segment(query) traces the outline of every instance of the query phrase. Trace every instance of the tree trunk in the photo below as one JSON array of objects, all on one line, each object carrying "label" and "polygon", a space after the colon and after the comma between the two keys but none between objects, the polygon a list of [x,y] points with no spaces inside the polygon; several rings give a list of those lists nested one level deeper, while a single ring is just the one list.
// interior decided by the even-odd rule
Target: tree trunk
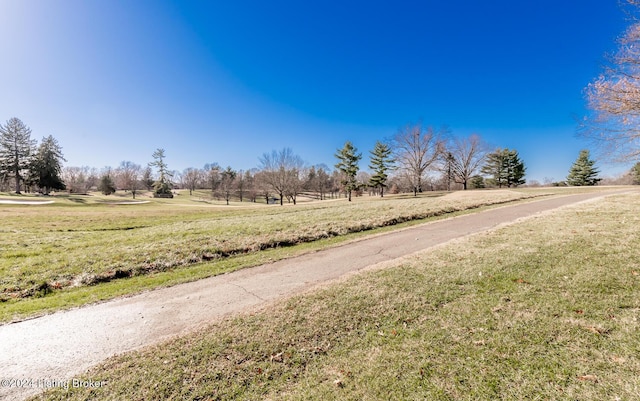
[{"label": "tree trunk", "polygon": [[19,169],[16,163],[15,172],[15,192],[16,194],[20,194],[20,182]]}]

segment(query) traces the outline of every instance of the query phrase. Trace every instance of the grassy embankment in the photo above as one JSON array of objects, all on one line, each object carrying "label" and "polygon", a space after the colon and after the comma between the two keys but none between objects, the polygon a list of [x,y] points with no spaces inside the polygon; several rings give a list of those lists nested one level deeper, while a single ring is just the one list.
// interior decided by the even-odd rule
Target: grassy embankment
[{"label": "grassy embankment", "polygon": [[443,246],[312,292],[294,297],[256,313],[231,318],[174,341],[111,359],[86,374],[87,379],[108,381],[104,388],[91,390],[53,391],[38,398],[48,400],[127,399],[342,400],[381,399],[479,400],[500,399],[640,399],[640,196],[620,195],[567,208]]},{"label": "grassy embankment", "polygon": [[[484,205],[499,204],[551,192],[545,189],[536,191],[480,191],[447,195],[439,194],[426,194],[420,197],[357,198],[351,203],[341,200],[310,203],[289,207],[243,204],[239,207],[228,207],[205,202],[201,194],[192,197],[181,195],[171,200],[152,200],[147,204],[119,205],[111,203],[130,199],[95,196],[71,196],[49,197],[56,202],[46,206],[0,205],[1,236],[0,241],[0,322],[133,293],[146,289],[193,280],[306,252],[350,239],[374,229],[477,208]],[[138,200],[151,200],[139,195]]]}]

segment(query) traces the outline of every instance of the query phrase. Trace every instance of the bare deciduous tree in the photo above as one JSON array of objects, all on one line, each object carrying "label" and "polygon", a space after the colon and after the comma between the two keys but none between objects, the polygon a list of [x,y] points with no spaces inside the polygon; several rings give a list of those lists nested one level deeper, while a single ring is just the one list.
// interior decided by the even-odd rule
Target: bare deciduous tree
[{"label": "bare deciduous tree", "polygon": [[[299,184],[299,174],[304,165],[304,161],[289,148],[284,148],[280,151],[273,150],[271,153],[265,153],[260,159],[261,168],[263,173],[262,178],[267,185],[279,196],[281,205],[283,205],[283,200],[284,196],[298,194],[296,189]],[[293,199],[295,205],[295,196]]]},{"label": "bare deciduous tree", "polygon": [[287,199],[293,201],[294,205],[297,203],[297,197],[302,191],[304,187],[304,180],[303,178],[306,174],[306,170],[304,167],[304,163],[300,160],[300,164],[289,172],[288,177],[287,194],[286,192]]},{"label": "bare deciduous tree", "polygon": [[469,181],[476,173],[480,169],[484,162],[489,149],[488,147],[477,134],[473,134],[465,138],[454,138],[448,146],[444,153],[445,161],[444,165],[447,170],[447,174],[457,183],[463,185],[463,189],[466,190]]},{"label": "bare deciduous tree", "polygon": [[249,197],[250,201],[255,202],[256,195],[255,186],[254,173],[250,170],[245,171],[243,170],[238,170],[236,176],[234,183],[234,187],[238,198],[240,202],[243,202],[246,197]]},{"label": "bare deciduous tree", "polygon": [[323,200],[326,199],[326,192],[330,189],[331,185],[331,178],[328,172],[328,167],[323,164],[318,164],[320,165],[310,167],[307,172],[305,187],[306,190],[316,193],[319,200]]},{"label": "bare deciduous tree", "polygon": [[139,181],[142,170],[142,167],[139,165],[129,161],[122,161],[120,165],[116,171],[116,179],[117,187],[123,190],[127,191],[127,190],[131,191],[133,199],[135,199],[137,190],[139,185]]},{"label": "bare deciduous tree", "polygon": [[229,201],[235,186],[235,181],[237,176],[237,172],[233,170],[229,165],[227,168],[220,173],[220,182],[218,186],[218,191],[223,197],[226,201],[226,204],[229,205]]},{"label": "bare deciduous tree", "polygon": [[[640,22],[635,18],[631,24],[618,40],[618,49],[610,58],[610,62],[601,75],[586,87],[585,92],[591,114],[583,119],[580,129],[582,136],[593,141],[596,146],[597,153],[604,158],[614,162],[636,161],[640,156]],[[640,1],[636,0],[625,1],[636,10],[640,5]]]},{"label": "bare deciduous tree", "polygon": [[82,194],[86,193],[95,186],[98,184],[99,173],[96,168],[91,168],[86,166],[80,167],[67,166],[62,168],[62,178],[66,186],[69,193],[77,193]]},{"label": "bare deciduous tree", "polygon": [[221,167],[216,163],[209,163],[204,166],[204,171],[206,176],[206,180],[208,184],[208,188],[210,188],[212,192],[212,195],[215,195],[220,182],[220,175]]},{"label": "bare deciduous tree", "polygon": [[185,169],[181,175],[182,182],[184,187],[189,189],[189,193],[191,196],[193,192],[197,187],[203,178],[203,171],[196,168],[190,168]]},{"label": "bare deciduous tree", "polygon": [[268,177],[270,174],[263,170],[258,170],[254,175],[254,186],[256,194],[256,198],[259,196],[264,198],[265,203],[269,204],[270,197],[272,188],[268,181],[270,181]]},{"label": "bare deciduous tree", "polygon": [[414,125],[410,124],[399,130],[393,139],[392,143],[395,155],[395,159],[411,183],[415,197],[416,195],[423,190],[423,181],[427,171],[438,159],[443,149],[443,138],[448,130],[445,127],[437,130],[430,126],[425,127],[420,123]]}]

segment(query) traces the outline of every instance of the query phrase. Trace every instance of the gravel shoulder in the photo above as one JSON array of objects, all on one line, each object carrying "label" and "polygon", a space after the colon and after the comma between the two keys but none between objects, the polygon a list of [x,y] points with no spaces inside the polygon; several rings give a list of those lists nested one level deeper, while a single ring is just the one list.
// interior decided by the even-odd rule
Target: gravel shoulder
[{"label": "gravel shoulder", "polygon": [[[20,400],[46,389],[42,383],[55,381],[66,382],[106,358],[181,335],[227,315],[258,307],[352,273],[472,234],[488,230],[561,207],[631,190],[613,190],[604,192],[562,196],[498,208],[421,225],[371,237],[351,243],[298,257],[172,287],[15,323],[0,325],[0,380],[0,399]],[[11,379],[24,380],[21,387],[7,385]]]}]

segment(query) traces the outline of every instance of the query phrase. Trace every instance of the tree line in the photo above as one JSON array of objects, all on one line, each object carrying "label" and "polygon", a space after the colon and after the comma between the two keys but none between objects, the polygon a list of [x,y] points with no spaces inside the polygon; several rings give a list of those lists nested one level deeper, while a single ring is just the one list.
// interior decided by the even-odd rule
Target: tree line
[{"label": "tree line", "polygon": [[31,130],[19,118],[11,118],[4,125],[0,125],[0,180],[5,188],[9,186],[9,178],[13,179],[14,188],[16,193],[20,193],[23,187],[29,188],[36,187],[43,193],[47,194],[52,190],[65,190],[65,185],[61,178],[62,162],[66,161],[63,156],[61,147],[53,136],[44,137],[38,146],[36,141],[31,139]]},{"label": "tree line", "polygon": [[[229,166],[224,168],[216,163],[210,163],[200,168],[187,168],[180,172],[169,169],[164,149],[157,149],[152,155],[152,161],[145,165],[123,160],[117,168],[64,167],[62,149],[53,136],[44,137],[39,146],[30,138],[31,131],[20,119],[12,118],[0,127],[0,189],[48,193],[53,190],[65,190],[71,193],[86,193],[91,190],[97,190],[108,196],[118,190],[129,192],[134,199],[140,190],[150,191],[157,197],[173,197],[173,189],[187,189],[191,195],[196,190],[209,190],[212,197],[229,202],[233,200],[282,204],[286,201],[295,204],[301,195],[321,200],[343,196],[351,200],[353,193],[357,196],[366,193],[383,197],[385,193],[411,192],[415,196],[423,191],[497,187],[516,187],[525,183],[526,168],[517,151],[512,149],[492,149],[476,134],[461,138],[452,136],[447,128],[438,129],[418,123],[406,125],[387,141],[377,141],[373,149],[368,152],[368,171],[361,170],[362,153],[348,140],[335,154],[335,165],[331,168],[324,164],[309,166],[288,147],[261,155],[258,167],[248,170],[236,170]],[[571,181],[571,185],[594,185],[598,180],[591,176],[586,182]]]}]

